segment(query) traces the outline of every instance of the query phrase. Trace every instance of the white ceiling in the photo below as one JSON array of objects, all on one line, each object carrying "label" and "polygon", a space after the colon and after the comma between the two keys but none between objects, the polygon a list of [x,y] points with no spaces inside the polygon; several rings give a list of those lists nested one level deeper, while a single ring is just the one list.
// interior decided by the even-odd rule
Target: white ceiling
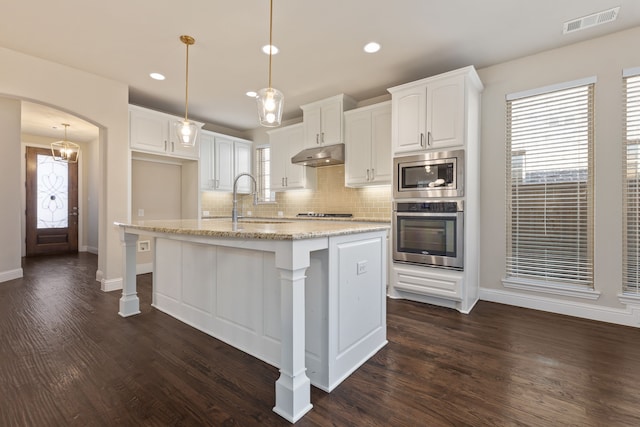
[{"label": "white ceiling", "polygon": [[[285,120],[301,116],[299,105],[341,93],[363,100],[386,94],[386,88],[467,65],[483,67],[640,25],[640,0],[274,0],[273,39],[281,52],[273,57],[273,86],[285,94]],[[130,102],[179,115],[184,113],[185,67],[185,46],[178,40],[181,33],[193,36],[197,41],[190,49],[189,108],[190,118],[243,131],[258,127],[255,102],[244,93],[267,86],[268,57],[259,50],[268,40],[269,0],[183,0],[179,2],[114,0],[108,1],[67,0],[63,2],[39,0],[3,1],[0,19],[0,45],[126,83],[130,88]],[[620,5],[620,13],[616,21],[567,35],[562,34],[563,22]],[[361,47],[370,40],[379,42],[383,48],[378,54],[365,54]],[[47,114],[37,118],[38,108],[27,108],[26,121],[50,120]],[[149,78],[149,72],[161,72],[168,78],[160,83]],[[45,128],[60,123],[46,123]],[[29,111],[37,116],[30,120]]]}]

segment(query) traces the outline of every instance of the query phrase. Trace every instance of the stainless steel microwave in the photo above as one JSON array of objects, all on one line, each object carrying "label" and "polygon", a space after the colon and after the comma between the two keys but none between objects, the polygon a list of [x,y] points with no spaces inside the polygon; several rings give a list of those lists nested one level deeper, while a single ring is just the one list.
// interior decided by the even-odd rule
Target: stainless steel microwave
[{"label": "stainless steel microwave", "polygon": [[415,155],[394,158],[394,188],[393,193],[394,199],[438,198],[449,197],[464,197],[464,168],[465,161],[464,150],[453,150],[451,151],[427,152]]}]

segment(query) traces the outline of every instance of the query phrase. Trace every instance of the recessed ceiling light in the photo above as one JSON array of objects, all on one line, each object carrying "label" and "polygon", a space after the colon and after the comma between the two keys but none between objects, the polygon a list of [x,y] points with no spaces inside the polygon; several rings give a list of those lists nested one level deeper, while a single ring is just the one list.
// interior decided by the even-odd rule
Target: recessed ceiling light
[{"label": "recessed ceiling light", "polygon": [[165,76],[159,73],[152,72],[154,73],[150,73],[150,77],[153,79],[158,80],[165,80]]},{"label": "recessed ceiling light", "polygon": [[364,51],[368,53],[375,53],[379,51],[381,47],[382,46],[378,43],[374,42],[370,42],[363,47]]},{"label": "recessed ceiling light", "polygon": [[268,55],[271,47],[272,54],[274,55],[278,53],[279,51],[279,50],[276,46],[272,45],[266,45],[262,47],[263,54],[264,53]]},{"label": "recessed ceiling light", "polygon": [[258,95],[257,94],[255,91],[248,91],[247,93],[246,91],[246,96],[254,98]]}]

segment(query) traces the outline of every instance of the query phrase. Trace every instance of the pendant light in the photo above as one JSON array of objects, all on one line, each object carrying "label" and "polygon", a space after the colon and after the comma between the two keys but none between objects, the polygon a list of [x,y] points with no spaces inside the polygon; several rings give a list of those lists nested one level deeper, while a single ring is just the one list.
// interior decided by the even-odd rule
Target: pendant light
[{"label": "pendant light", "polygon": [[51,143],[51,149],[52,155],[55,161],[70,163],[77,163],[79,155],[79,145],[74,143],[67,140],[67,128],[71,125],[66,123],[62,123],[65,129],[64,132],[64,140]]},{"label": "pendant light", "polygon": [[189,46],[194,44],[196,40],[192,37],[187,35],[180,35],[180,41],[186,45],[186,63],[185,96],[185,116],[184,120],[175,122],[175,128],[177,137],[181,145],[187,147],[191,147],[195,145],[198,129],[198,127],[195,123],[188,120],[188,86],[189,64]]},{"label": "pendant light", "polygon": [[273,0],[270,0],[270,12],[269,35],[269,64],[268,87],[259,90],[256,97],[260,124],[266,127],[275,127],[280,126],[282,117],[284,102],[284,96],[280,91],[272,87],[271,71],[272,67],[272,57],[273,45],[272,40]]}]

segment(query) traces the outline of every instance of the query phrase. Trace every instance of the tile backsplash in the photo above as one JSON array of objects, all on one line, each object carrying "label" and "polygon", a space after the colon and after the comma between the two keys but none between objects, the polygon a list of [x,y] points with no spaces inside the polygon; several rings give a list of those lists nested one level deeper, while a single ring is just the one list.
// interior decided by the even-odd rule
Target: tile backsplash
[{"label": "tile backsplash", "polygon": [[[391,186],[359,188],[349,188],[344,186],[344,165],[317,168],[317,190],[300,190],[276,193],[276,203],[253,205],[251,196],[247,195],[238,196],[238,206],[239,214],[246,215],[250,210],[252,216],[263,217],[278,217],[278,212],[282,212],[284,217],[294,217],[297,213],[308,212],[335,213],[350,213],[357,218],[383,220],[390,220],[392,207],[391,198]],[[202,211],[208,211],[210,216],[230,216],[232,205],[232,193],[202,192]]]}]

